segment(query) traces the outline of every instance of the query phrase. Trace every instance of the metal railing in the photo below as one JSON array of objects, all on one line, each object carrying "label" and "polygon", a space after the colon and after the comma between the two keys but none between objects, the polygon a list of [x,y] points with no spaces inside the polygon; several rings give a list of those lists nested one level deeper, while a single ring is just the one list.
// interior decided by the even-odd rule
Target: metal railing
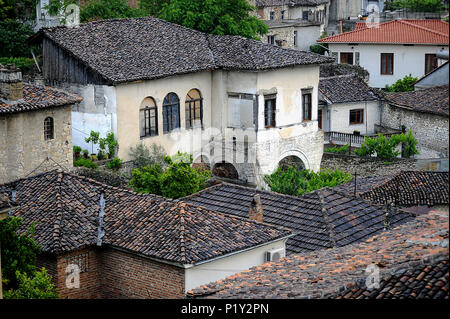
[{"label": "metal railing", "polygon": [[[324,141],[330,143],[336,143],[346,145],[344,144],[349,144],[350,146],[354,146],[363,144],[365,140],[365,137],[369,137],[374,138],[378,136],[377,134],[361,135],[332,131],[328,131],[330,132],[324,132]],[[396,135],[402,132],[396,132],[394,133],[383,133],[382,135],[387,137],[389,139],[392,135]]]}]

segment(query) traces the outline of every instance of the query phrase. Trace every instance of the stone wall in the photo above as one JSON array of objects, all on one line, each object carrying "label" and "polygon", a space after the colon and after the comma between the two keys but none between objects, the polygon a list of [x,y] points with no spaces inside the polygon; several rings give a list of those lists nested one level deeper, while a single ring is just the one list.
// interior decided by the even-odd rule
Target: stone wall
[{"label": "stone wall", "polygon": [[395,129],[401,129],[403,124],[408,132],[409,128],[418,141],[419,148],[430,149],[435,151],[441,153],[439,157],[448,157],[449,153],[449,117],[412,111],[393,106],[385,102],[381,111],[381,125]]},{"label": "stone wall", "polygon": [[413,171],[421,170],[417,164],[417,161],[413,159],[395,159],[390,163],[386,163],[380,159],[372,157],[364,157],[344,155],[336,154],[324,153],[322,158],[321,169],[331,169],[333,170],[338,169],[353,174],[357,171],[358,177],[365,177],[377,175],[385,175],[394,174],[402,171],[403,170],[415,170]]},{"label": "stone wall", "polygon": [[[73,165],[72,150],[71,105],[63,107],[53,108],[37,111],[20,113],[0,116],[0,184],[15,180],[23,177],[32,172],[37,174],[48,170],[52,170],[59,167],[56,163],[69,170]],[[54,121],[54,139],[48,140],[44,140],[44,119],[47,117],[52,117]],[[45,161],[48,156],[51,160]]]}]

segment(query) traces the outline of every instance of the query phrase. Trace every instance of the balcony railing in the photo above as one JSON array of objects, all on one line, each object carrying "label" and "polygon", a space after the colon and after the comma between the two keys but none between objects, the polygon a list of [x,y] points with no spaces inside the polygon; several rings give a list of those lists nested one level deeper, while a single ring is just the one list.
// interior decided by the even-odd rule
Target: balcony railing
[{"label": "balcony railing", "polygon": [[[329,143],[340,144],[344,145],[348,144],[351,146],[356,146],[360,145],[364,143],[365,137],[369,137],[374,138],[378,136],[377,134],[364,135],[360,135],[340,132],[331,131],[329,132],[324,132],[324,141]],[[393,133],[383,133],[382,135],[386,136],[389,139],[392,135],[396,135],[402,132],[395,132]]]}]

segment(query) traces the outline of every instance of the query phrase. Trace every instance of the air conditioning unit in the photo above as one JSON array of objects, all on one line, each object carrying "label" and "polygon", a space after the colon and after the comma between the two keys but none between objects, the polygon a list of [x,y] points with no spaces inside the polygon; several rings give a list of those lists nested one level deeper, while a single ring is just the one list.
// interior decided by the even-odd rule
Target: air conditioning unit
[{"label": "air conditioning unit", "polygon": [[268,251],[265,254],[265,261],[267,262],[272,261],[276,261],[286,256],[285,249],[286,248],[278,248],[280,249],[276,249]]}]

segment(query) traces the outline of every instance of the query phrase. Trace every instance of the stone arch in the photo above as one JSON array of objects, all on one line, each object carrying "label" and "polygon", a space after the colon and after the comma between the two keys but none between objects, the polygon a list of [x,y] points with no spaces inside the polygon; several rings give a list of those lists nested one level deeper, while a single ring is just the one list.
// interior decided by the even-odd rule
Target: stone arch
[{"label": "stone arch", "polygon": [[310,169],[310,164],[308,159],[304,153],[298,150],[294,150],[283,153],[280,157],[278,161],[275,166],[272,170],[272,172],[276,170],[280,164],[280,163],[283,164],[283,161],[287,162],[291,161],[293,163],[297,162],[301,165],[302,163],[302,168],[305,169]]},{"label": "stone arch", "polygon": [[211,162],[206,154],[202,153],[198,153],[194,158],[194,160],[192,166],[192,167],[196,169],[200,168],[203,169],[211,170]]},{"label": "stone arch", "polygon": [[218,162],[220,163],[215,163],[213,167],[212,174],[218,177],[226,178],[231,179],[239,179],[239,174],[237,169],[233,164],[226,162]]}]

